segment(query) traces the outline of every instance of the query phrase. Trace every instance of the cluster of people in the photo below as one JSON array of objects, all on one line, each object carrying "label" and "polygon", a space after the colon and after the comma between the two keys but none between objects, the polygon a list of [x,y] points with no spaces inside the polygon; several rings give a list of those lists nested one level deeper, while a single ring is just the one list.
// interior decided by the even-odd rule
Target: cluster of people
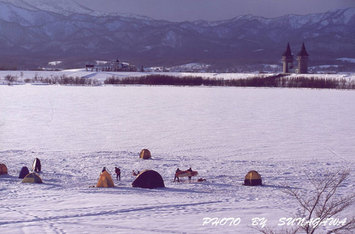
[{"label": "cluster of people", "polygon": [[[121,178],[121,172],[120,168],[116,167],[115,168],[116,180],[119,180],[120,182]],[[102,172],[106,171],[106,167],[103,167]]]}]

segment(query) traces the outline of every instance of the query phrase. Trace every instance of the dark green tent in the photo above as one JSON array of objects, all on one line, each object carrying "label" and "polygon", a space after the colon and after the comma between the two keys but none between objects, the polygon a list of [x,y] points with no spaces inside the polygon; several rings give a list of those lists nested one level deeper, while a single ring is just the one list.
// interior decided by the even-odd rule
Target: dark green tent
[{"label": "dark green tent", "polygon": [[28,176],[29,172],[29,171],[27,167],[25,166],[23,167],[22,168],[20,172],[19,177],[19,178],[23,178],[22,179],[26,177],[27,174]]},{"label": "dark green tent", "polygon": [[153,170],[145,170],[139,174],[132,184],[133,187],[149,188],[152,189],[154,188],[165,187],[163,179],[161,175],[157,172]]}]

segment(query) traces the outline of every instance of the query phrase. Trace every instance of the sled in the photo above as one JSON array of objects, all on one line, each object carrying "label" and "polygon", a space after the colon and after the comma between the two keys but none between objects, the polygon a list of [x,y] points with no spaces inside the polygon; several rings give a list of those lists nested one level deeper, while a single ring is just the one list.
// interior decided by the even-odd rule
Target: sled
[{"label": "sled", "polygon": [[176,175],[178,177],[188,177],[197,176],[198,174],[198,172],[196,171],[179,171],[181,172],[177,172]]}]

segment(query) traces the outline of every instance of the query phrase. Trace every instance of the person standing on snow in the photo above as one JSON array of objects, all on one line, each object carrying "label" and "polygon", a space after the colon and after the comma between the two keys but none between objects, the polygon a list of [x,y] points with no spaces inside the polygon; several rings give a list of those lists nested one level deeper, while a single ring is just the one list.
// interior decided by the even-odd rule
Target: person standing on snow
[{"label": "person standing on snow", "polygon": [[121,168],[115,167],[116,179],[120,181],[121,177],[121,173],[120,169]]}]

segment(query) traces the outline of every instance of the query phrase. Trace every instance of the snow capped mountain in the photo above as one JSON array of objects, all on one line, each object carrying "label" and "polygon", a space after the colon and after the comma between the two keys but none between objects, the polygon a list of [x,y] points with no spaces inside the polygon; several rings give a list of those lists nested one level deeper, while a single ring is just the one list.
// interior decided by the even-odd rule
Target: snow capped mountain
[{"label": "snow capped mountain", "polygon": [[53,16],[52,17],[50,13],[49,12],[32,9],[24,8],[13,5],[14,4],[0,2],[0,20],[1,20],[7,23],[12,23],[16,24],[20,26],[34,26],[39,25],[46,21],[50,20],[54,20],[57,18]]},{"label": "snow capped mountain", "polygon": [[[318,14],[303,15],[290,15],[274,18],[266,18],[249,15],[236,17],[230,20],[211,22],[204,21],[182,22],[171,22],[129,15],[102,15],[80,5],[74,1],[62,0],[56,2],[40,0],[0,0],[0,64],[8,64],[36,66],[58,60],[63,61],[63,66],[74,66],[91,61],[121,58],[136,64],[167,66],[192,63],[217,64],[224,66],[230,66],[244,64],[266,64],[279,63],[280,57],[287,43],[291,43],[292,52],[297,53],[304,41],[313,63],[330,62],[342,57],[353,57],[355,32],[355,8],[345,9]],[[40,5],[41,9],[33,5]]]},{"label": "snow capped mountain", "polygon": [[38,11],[38,10],[51,12],[66,15],[75,14],[73,13],[88,14],[93,14],[94,12],[93,10],[76,2],[75,0],[0,0],[0,2],[8,3],[18,7],[34,11]]}]

